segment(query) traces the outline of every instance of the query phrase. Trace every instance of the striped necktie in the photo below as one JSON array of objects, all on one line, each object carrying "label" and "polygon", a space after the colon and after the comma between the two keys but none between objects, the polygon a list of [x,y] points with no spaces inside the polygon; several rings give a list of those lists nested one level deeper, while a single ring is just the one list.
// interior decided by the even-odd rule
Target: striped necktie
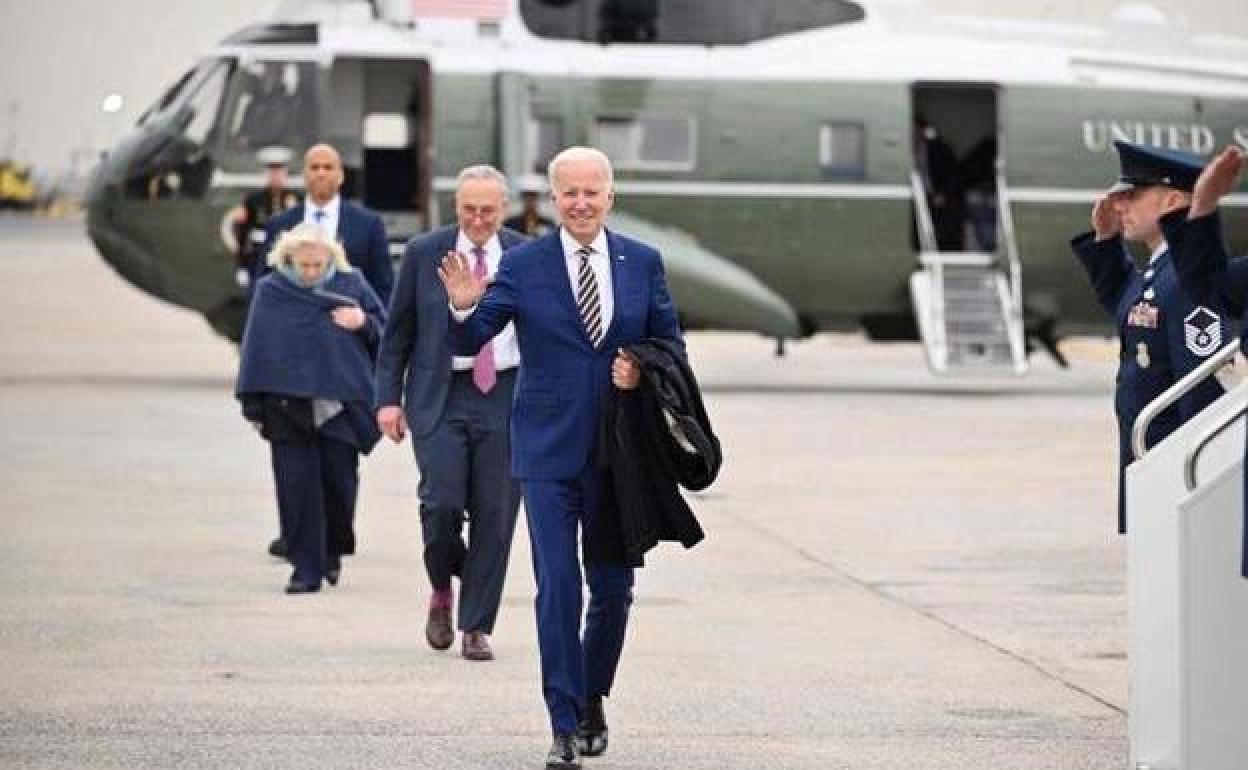
[{"label": "striped necktie", "polygon": [[597,283],[594,272],[588,260],[593,251],[587,247],[582,247],[575,252],[579,259],[577,294],[577,307],[592,345],[595,349],[601,343],[603,334],[601,309]]}]

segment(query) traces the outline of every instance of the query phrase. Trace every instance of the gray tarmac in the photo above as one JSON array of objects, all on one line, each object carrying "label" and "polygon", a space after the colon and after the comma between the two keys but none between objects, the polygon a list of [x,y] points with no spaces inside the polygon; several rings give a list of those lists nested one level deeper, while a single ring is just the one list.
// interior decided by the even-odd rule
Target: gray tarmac
[{"label": "gray tarmac", "polygon": [[[727,461],[712,490],[691,497],[709,538],[690,552],[663,545],[640,574],[630,635],[608,713],[612,748],[589,769],[710,768],[1109,770],[1127,764],[1124,549],[1113,529],[1112,347],[1100,340],[1074,340],[1067,346],[1076,366],[1063,372],[1039,357],[1025,380],[958,382],[929,376],[917,345],[868,345],[858,337],[826,335],[794,345],[778,360],[767,340],[745,335],[693,334],[689,345]],[[277,525],[267,448],[241,418],[230,393],[237,356],[199,317],[137,292],[97,257],[78,225],[0,218],[0,282],[6,293],[0,355],[0,768],[537,768],[548,744],[548,726],[540,697],[528,543],[518,527],[492,664],[471,663],[424,645],[423,620],[428,591],[420,561],[415,469],[409,445],[381,445],[362,466],[358,555],[347,561],[342,585],[313,596],[283,596],[287,569],[263,552]]]}]

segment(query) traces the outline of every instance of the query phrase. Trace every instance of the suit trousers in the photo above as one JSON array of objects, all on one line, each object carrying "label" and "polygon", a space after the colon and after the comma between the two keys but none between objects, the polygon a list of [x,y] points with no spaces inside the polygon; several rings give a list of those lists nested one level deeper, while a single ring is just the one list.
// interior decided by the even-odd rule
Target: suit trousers
[{"label": "suit trousers", "polygon": [[578,525],[582,527],[595,515],[601,474],[588,466],[577,478],[564,480],[523,480],[523,486],[537,588],[536,611],[544,696],[554,733],[574,732],[588,698],[609,695],[623,647],[633,592],[634,577],[632,568],[612,565],[586,565],[585,574],[590,596],[582,637],[581,619],[583,590],[578,547]]},{"label": "suit trousers", "polygon": [[339,556],[353,551],[352,524],[358,488],[358,453],[354,446],[318,433],[313,440],[306,442],[275,441],[270,443],[279,511],[289,545],[289,557],[294,567],[292,579],[318,586],[325,571],[326,555]]},{"label": "suit trousers", "polygon": [[[492,633],[498,612],[516,523],[520,492],[510,473],[510,413],[516,373],[511,369],[498,372],[497,382],[488,394],[482,394],[473,382],[471,371],[452,373],[444,413],[430,434],[412,440],[421,478],[419,491],[425,567],[434,590],[448,590],[453,575],[462,578],[457,619],[459,630]],[[465,517],[468,524],[468,543],[461,536]]]}]

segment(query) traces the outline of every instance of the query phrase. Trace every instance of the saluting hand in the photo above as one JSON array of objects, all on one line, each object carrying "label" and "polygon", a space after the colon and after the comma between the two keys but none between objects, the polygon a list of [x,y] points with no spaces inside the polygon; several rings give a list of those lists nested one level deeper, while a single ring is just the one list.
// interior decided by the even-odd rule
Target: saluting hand
[{"label": "saluting hand", "polygon": [[444,258],[438,270],[438,274],[446,289],[448,297],[453,307],[458,310],[467,310],[479,302],[488,285],[488,279],[474,277],[466,256],[456,251],[449,251]]},{"label": "saluting hand", "polygon": [[405,435],[405,420],[401,407],[392,405],[381,407],[378,411],[376,417],[378,426],[382,433],[396,444],[401,442]]},{"label": "saluting hand", "polygon": [[1238,185],[1244,164],[1243,151],[1235,146],[1229,146],[1206,166],[1195,184],[1188,218],[1198,218],[1212,213],[1216,208],[1220,199],[1234,190]]},{"label": "saluting hand", "polygon": [[620,348],[612,364],[612,381],[616,388],[623,390],[632,390],[637,388],[640,382],[641,370],[635,359]]},{"label": "saluting hand", "polygon": [[1092,213],[1091,222],[1097,241],[1103,241],[1117,236],[1121,230],[1121,223],[1119,215],[1113,203],[1112,196],[1104,195],[1097,200]]}]

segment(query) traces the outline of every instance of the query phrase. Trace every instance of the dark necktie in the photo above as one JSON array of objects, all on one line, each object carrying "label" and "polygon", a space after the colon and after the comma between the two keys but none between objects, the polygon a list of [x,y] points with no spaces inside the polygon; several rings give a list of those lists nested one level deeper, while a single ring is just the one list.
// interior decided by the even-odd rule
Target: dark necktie
[{"label": "dark necktie", "polygon": [[589,258],[593,250],[585,246],[575,251],[579,259],[577,294],[577,306],[587,334],[593,346],[597,347],[601,342],[603,333],[600,302],[595,274],[589,263]]}]

